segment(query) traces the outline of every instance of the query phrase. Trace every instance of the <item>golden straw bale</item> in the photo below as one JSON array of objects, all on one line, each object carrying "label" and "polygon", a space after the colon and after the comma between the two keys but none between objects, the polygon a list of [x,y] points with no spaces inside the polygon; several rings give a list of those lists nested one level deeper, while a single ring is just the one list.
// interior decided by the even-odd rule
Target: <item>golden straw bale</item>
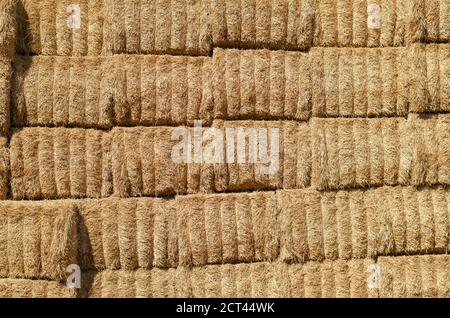
[{"label": "golden straw bale", "polygon": [[24,201],[20,202],[12,201],[0,201],[0,247],[4,256],[0,262],[0,276],[7,278],[42,278],[54,280],[62,280],[67,276],[66,269],[68,265],[77,263],[77,240],[78,214],[74,205],[68,201]]},{"label": "golden straw bale", "polygon": [[407,50],[403,48],[313,48],[310,53],[310,60],[312,73],[313,116],[318,117],[362,117],[405,116],[408,111],[408,70],[405,66],[405,58]]},{"label": "golden straw bale", "polygon": [[79,198],[88,197],[97,198],[110,195],[111,185],[109,155],[107,149],[109,145],[109,135],[101,131],[89,129],[69,128],[25,128],[15,132],[12,137],[10,149],[11,153],[11,181],[12,195],[14,199],[38,199]]},{"label": "golden straw bale", "polygon": [[18,21],[17,52],[22,55],[75,56],[100,55],[106,53],[106,47],[104,33],[106,32],[105,27],[105,5],[104,0],[83,0],[76,3],[72,3],[66,0],[19,0],[17,16]]},{"label": "golden straw bale", "polygon": [[292,50],[307,49],[311,46],[314,26],[314,0],[291,1],[279,0],[265,0],[261,1],[247,0],[243,1],[233,0],[211,0],[210,9],[213,45],[217,47],[269,48],[270,49],[287,49]]},{"label": "golden straw bale", "polygon": [[208,0],[183,1],[157,0],[144,0],[140,1],[134,0],[105,0],[105,43],[108,53],[142,53],[198,55],[206,55],[210,52],[211,38],[208,17]]},{"label": "golden straw bale", "polygon": [[75,289],[71,289],[58,282],[44,280],[12,279],[0,279],[0,298],[77,298],[77,292]]},{"label": "golden straw bale", "polygon": [[396,297],[394,298],[405,297],[450,297],[450,257],[447,255],[425,255],[423,256],[382,257],[378,258],[378,264],[380,268],[381,282],[380,297]]},{"label": "golden straw bale", "polygon": [[306,120],[310,117],[312,84],[311,84],[308,55],[304,53],[296,52],[257,50],[215,49],[213,56],[213,74],[214,110],[215,118],[224,119],[289,119]]},{"label": "golden straw bale", "polygon": [[[305,297],[377,297],[377,290],[368,288],[367,282],[369,265],[374,261],[362,259],[363,260],[340,261],[320,263],[309,263],[304,265],[275,263],[249,263],[214,265],[192,268],[138,270],[133,272],[125,271],[116,271],[88,272],[83,275],[86,281],[82,285],[81,297],[149,297],[153,298],[170,297],[180,298],[189,297],[235,297],[239,298],[262,297],[276,298],[281,297],[290,297],[294,298]],[[327,280],[326,278],[335,276],[336,280]]]}]

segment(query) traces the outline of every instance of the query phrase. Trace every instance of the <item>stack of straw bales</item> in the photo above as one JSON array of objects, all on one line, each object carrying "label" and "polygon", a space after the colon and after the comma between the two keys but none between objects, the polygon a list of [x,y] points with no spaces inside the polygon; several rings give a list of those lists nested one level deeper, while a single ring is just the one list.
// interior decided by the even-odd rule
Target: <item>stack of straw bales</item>
[{"label": "stack of straw bales", "polygon": [[[446,0],[302,0],[298,1],[278,0],[86,0],[74,4],[61,0],[4,0],[0,2],[0,255],[0,297],[423,297],[450,297],[450,203],[450,2]],[[252,162],[252,150],[269,146],[270,163]],[[219,136],[213,162],[203,160],[210,141]],[[233,153],[229,146],[243,146],[243,153]],[[263,141],[253,132],[267,133]]]}]

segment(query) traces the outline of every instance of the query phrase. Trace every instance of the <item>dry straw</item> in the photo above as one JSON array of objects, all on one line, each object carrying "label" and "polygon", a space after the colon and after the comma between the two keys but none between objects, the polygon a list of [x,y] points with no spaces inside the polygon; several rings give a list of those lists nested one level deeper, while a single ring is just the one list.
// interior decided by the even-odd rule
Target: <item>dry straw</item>
[{"label": "dry straw", "polygon": [[102,58],[90,57],[69,57],[39,56],[29,57],[17,56],[14,61],[14,75],[12,81],[12,124],[17,127],[30,126],[66,126],[107,128],[112,126],[113,106],[111,80],[108,76],[112,71],[103,62]]},{"label": "dry straw", "polygon": [[211,1],[211,10],[210,14],[212,23],[212,37],[214,46],[219,47],[269,48],[272,49],[289,49],[293,50],[306,49],[311,46],[314,24],[314,0],[289,1],[269,0],[259,1],[243,0],[245,1],[231,0],[220,0],[218,1]]},{"label": "dry straw", "polygon": [[86,273],[81,295],[91,297],[208,297],[260,297],[377,297],[377,290],[369,289],[367,283],[368,274],[367,269],[372,260],[353,260],[318,263],[309,263],[305,265],[291,265],[275,263],[244,263],[233,265],[213,265],[190,269],[185,268],[169,269],[138,270],[133,272],[125,271],[107,271]]},{"label": "dry straw", "polygon": [[405,34],[406,40],[408,43],[413,42],[434,42],[441,43],[450,41],[450,3],[446,0],[435,0],[431,1],[413,0],[403,0],[407,3],[406,20],[407,26]]},{"label": "dry straw", "polygon": [[449,168],[449,118],[445,114],[427,119],[354,119],[314,119],[312,123],[313,138],[312,185],[320,189],[338,189],[342,188],[387,185],[423,185],[448,184]]},{"label": "dry straw", "polygon": [[[231,128],[258,129],[264,129],[264,132],[268,135],[266,148],[269,155],[274,152],[277,157],[271,159],[278,159],[278,167],[269,173],[263,173],[259,168],[268,166],[259,161],[255,164],[251,162],[250,142],[251,134],[245,136],[246,145],[245,159],[245,163],[237,163],[236,158],[233,162],[225,164],[218,164],[214,166],[215,188],[216,192],[232,191],[255,190],[266,190],[286,188],[302,188],[308,186],[310,182],[311,159],[310,136],[309,124],[305,123],[300,123],[288,121],[224,121],[218,120],[213,123],[214,127],[222,130],[225,137],[226,135],[226,130]],[[229,136],[225,144],[237,144],[236,137]],[[272,138],[276,138],[279,140],[274,139],[279,148],[279,153],[271,147]],[[261,143],[263,139],[257,138],[255,144],[261,150]],[[272,136],[273,132],[277,133]]]},{"label": "dry straw", "polygon": [[[314,46],[371,47],[400,46],[404,45],[405,22],[405,17],[407,1],[371,0],[344,1],[336,0],[317,0],[316,5]],[[379,10],[379,16],[374,10],[372,15],[368,15],[369,5],[377,6]],[[368,24],[369,19],[375,19],[373,26]],[[377,19],[380,23],[377,25]]]},{"label": "dry straw", "polygon": [[0,279],[0,298],[77,298],[76,289],[70,289],[64,285],[58,282],[43,280],[12,279]]},{"label": "dry straw", "polygon": [[311,84],[308,55],[304,53],[294,52],[262,50],[232,50],[215,49],[213,56],[213,72],[214,112],[215,118],[228,119],[292,119],[305,120],[309,118],[311,107]]},{"label": "dry straw", "polygon": [[11,70],[11,66],[9,62],[0,61],[0,137],[7,137],[9,129],[10,123],[10,88]]},{"label": "dry straw", "polygon": [[17,25],[15,12],[16,12],[18,4],[18,0],[5,0],[0,3],[0,62],[10,61],[14,54],[15,48],[15,42]]},{"label": "dry straw", "polygon": [[6,200],[9,194],[10,167],[9,164],[9,152],[6,138],[0,138],[0,200]]},{"label": "dry straw", "polygon": [[118,269],[133,270],[140,268],[195,267],[212,264],[271,261],[279,260],[288,263],[304,263],[308,261],[372,258],[382,255],[397,255],[439,253],[447,253],[450,240],[449,227],[450,222],[448,204],[450,200],[449,191],[444,188],[426,188],[418,190],[413,187],[382,187],[377,189],[330,192],[320,192],[312,189],[269,192],[241,193],[179,196],[169,201],[152,198],[87,200],[76,202],[80,212],[80,243],[79,252],[82,268],[88,270]]},{"label": "dry straw", "polygon": [[365,117],[404,116],[408,111],[408,84],[409,78],[405,58],[407,49],[401,48],[355,48],[313,48],[310,52],[311,73],[313,85],[311,86],[313,98],[313,116],[318,117]]},{"label": "dry straw", "polygon": [[[418,44],[411,46],[408,50],[408,62],[410,78],[410,108],[411,112],[423,113],[430,112],[446,112],[450,111],[450,45],[446,44],[429,44],[425,45]],[[450,11],[450,7],[447,9]]]},{"label": "dry straw", "polygon": [[31,199],[35,200],[42,199],[96,197],[108,196],[111,191],[111,185],[109,147],[109,135],[101,131],[87,129],[69,128],[25,128],[14,133],[12,137],[10,149],[11,155],[11,179],[12,195],[14,199]]},{"label": "dry straw", "polygon": [[385,257],[378,258],[378,265],[380,266],[381,282],[380,296],[392,298],[405,297],[450,297],[450,256],[444,255],[428,255],[424,256]]},{"label": "dry straw", "polygon": [[[176,194],[182,194],[202,192],[211,192],[213,188],[213,166],[209,163],[175,163],[172,157],[173,147],[181,141],[171,139],[175,128],[165,127],[148,128],[137,127],[133,128],[114,128],[111,133],[112,147],[111,152],[114,195],[123,197],[136,196],[172,196]],[[188,129],[193,135],[192,128]]]},{"label": "dry straw", "polygon": [[12,95],[12,122],[15,127],[30,126],[68,126],[102,128],[108,128],[114,125],[128,126],[133,125],[192,125],[194,120],[202,120],[204,125],[210,125],[213,109],[210,78],[210,67],[209,58],[147,55],[129,56],[122,55],[107,58],[89,57],[16,57],[14,64],[14,71]]},{"label": "dry straw", "polygon": [[[81,1],[75,4],[64,1],[30,0],[19,0],[19,5],[17,13],[18,21],[18,28],[17,49],[19,54],[42,55],[78,56],[91,55],[99,55],[105,52],[104,25],[104,0],[97,0]],[[76,20],[79,7],[81,22],[78,26]],[[70,15],[66,10],[71,9]],[[70,20],[71,16],[75,20]]]},{"label": "dry straw", "polygon": [[76,264],[77,260],[77,213],[74,205],[69,202],[25,202],[4,201],[0,203],[0,248],[3,256],[0,262],[0,277],[11,278],[44,278],[54,280],[62,280],[67,276],[66,267],[70,264]]},{"label": "dry straw", "polygon": [[136,125],[193,125],[193,120],[202,120],[203,125],[210,125],[213,112],[213,103],[211,89],[210,58],[161,55],[142,55],[134,56],[121,55],[106,59],[108,73],[113,72],[113,87],[109,87],[113,94],[109,99],[113,101],[115,114],[115,124],[123,126]]},{"label": "dry straw", "polygon": [[93,269],[97,270],[110,269],[116,269],[133,270],[138,268],[167,267],[177,267],[178,261],[177,214],[174,209],[174,203],[160,199],[145,198],[139,199],[117,199],[111,198],[100,200],[85,200],[76,202],[80,211],[79,254],[80,266],[84,269]]},{"label": "dry straw", "polygon": [[177,1],[163,0],[159,1],[147,0],[141,1],[105,0],[105,22],[107,51],[114,53],[141,53],[205,55],[209,54],[211,42],[208,15],[208,6],[209,0],[187,1]]}]

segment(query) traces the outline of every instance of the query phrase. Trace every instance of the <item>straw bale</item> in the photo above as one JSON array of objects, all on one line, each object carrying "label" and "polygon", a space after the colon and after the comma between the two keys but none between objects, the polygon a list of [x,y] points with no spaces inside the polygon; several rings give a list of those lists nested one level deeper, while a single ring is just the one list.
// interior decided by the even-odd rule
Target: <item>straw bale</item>
[{"label": "straw bale", "polygon": [[[368,268],[372,260],[359,260],[328,262],[322,263],[309,263],[305,265],[292,265],[277,263],[249,263],[214,265],[192,268],[138,270],[133,272],[119,271],[88,272],[83,276],[87,282],[82,289],[81,295],[94,298],[105,297],[150,297],[154,298],[169,297],[179,298],[192,297],[224,297],[243,298],[257,297],[261,298],[268,297],[272,298],[285,297],[297,298],[302,297],[377,297],[377,291],[367,287]],[[325,280],[330,277],[336,276],[336,280]]]},{"label": "straw bale", "polygon": [[15,127],[32,126],[61,126],[107,128],[112,126],[113,102],[111,95],[112,86],[110,77],[111,69],[103,63],[103,59],[96,57],[71,57],[43,56],[23,57],[17,56],[14,62],[14,75],[12,81],[12,123]]},{"label": "straw bale", "polygon": [[17,199],[31,199],[35,200],[42,199],[97,197],[109,196],[111,187],[109,183],[111,182],[108,150],[109,146],[109,135],[101,131],[89,129],[67,128],[25,128],[15,132],[12,137],[10,149],[11,155],[11,176],[12,198]]},{"label": "straw bale", "polygon": [[311,46],[314,26],[314,0],[291,1],[281,0],[265,0],[261,1],[249,0],[242,1],[232,0],[210,1],[211,5],[210,9],[213,46],[218,47],[268,48],[271,49],[287,49],[292,50],[307,49]]},{"label": "straw bale", "polygon": [[425,1],[419,0],[412,0],[410,1],[405,1],[406,7],[406,30],[405,35],[407,43],[416,42],[420,42],[427,43],[431,42],[444,43],[444,42],[449,43],[450,39],[450,2],[447,0],[429,0]]},{"label": "straw bale", "polygon": [[446,44],[430,44],[424,45],[420,44],[416,44],[411,46],[408,52],[408,62],[410,78],[409,98],[410,102],[410,111],[418,113],[435,112],[450,112],[450,45]]},{"label": "straw bale", "polygon": [[406,120],[397,118],[385,119],[313,119],[312,125],[313,135],[312,185],[320,189],[338,189],[343,188],[388,185],[425,185],[448,184],[449,141],[447,137],[449,132],[449,118],[443,115],[427,119],[413,119]]},{"label": "straw bale", "polygon": [[0,276],[6,278],[18,278],[62,280],[67,276],[66,269],[68,265],[77,263],[77,234],[78,214],[74,205],[66,200],[61,202],[55,201],[0,201],[0,247],[4,256],[0,261]]},{"label": "straw bale", "polygon": [[411,297],[443,297],[447,298],[450,297],[450,256],[446,255],[426,255],[422,256],[383,257],[378,258],[378,265],[380,266],[381,282],[380,297],[398,298]]},{"label": "straw bale", "polygon": [[75,289],[71,289],[60,283],[55,281],[39,280],[15,279],[0,279],[0,298],[77,298],[77,293]]},{"label": "straw bale", "polygon": [[[25,55],[30,55],[87,56],[100,55],[105,53],[106,46],[104,35],[105,31],[105,5],[104,0],[82,0],[75,3],[68,0],[19,0],[17,15],[18,22],[17,50],[18,54]],[[69,23],[71,17],[77,16],[77,9],[80,8],[80,22],[79,27],[76,23]]]},{"label": "straw bale", "polygon": [[[314,46],[364,47],[381,47],[400,46],[404,45],[405,21],[407,10],[405,1],[377,0],[357,0],[353,1],[337,0],[318,0],[315,5]],[[372,7],[377,8],[373,11]]]},{"label": "straw bale", "polygon": [[[172,155],[175,145],[179,144],[181,140],[171,137],[177,132],[176,128],[168,127],[154,127],[150,128],[139,127],[129,128],[117,127],[111,131],[111,152],[114,195],[122,197],[137,196],[172,196],[178,194],[184,194],[202,192],[211,192],[213,188],[213,165],[209,163],[183,162],[174,162]],[[193,147],[194,137],[186,142],[187,148]],[[193,128],[186,128],[186,131],[182,131],[183,135],[188,131],[194,136]]]},{"label": "straw bale", "polygon": [[408,113],[408,70],[405,66],[405,57],[407,50],[403,48],[313,48],[310,53],[310,60],[312,73],[313,116],[318,117],[370,117],[403,116]]},{"label": "straw bale", "polygon": [[[286,121],[224,121],[218,120],[213,122],[213,127],[221,129],[226,140],[226,146],[235,144],[234,159],[232,153],[226,155],[233,159],[224,164],[218,164],[214,166],[215,190],[219,192],[228,191],[287,189],[308,187],[310,180],[311,163],[310,132],[308,123],[301,123]],[[263,151],[267,151],[268,156],[272,156],[269,161],[270,165],[258,159],[256,164],[252,163],[251,150],[258,148]],[[262,129],[267,138],[267,145],[264,145],[264,139],[254,135],[254,132],[245,129]],[[245,144],[245,159],[243,163],[239,163],[239,144]],[[234,134],[226,132],[229,128],[234,128]],[[272,169],[265,171],[261,170],[262,167]],[[277,152],[274,146],[278,146],[279,151]]]},{"label": "straw bale", "polygon": [[208,17],[208,0],[183,1],[157,0],[105,0],[106,9],[105,18],[106,47],[109,53],[141,53],[197,55],[208,55],[211,44],[211,32]]},{"label": "straw bale", "polygon": [[215,118],[228,119],[289,119],[306,120],[310,117],[312,84],[311,84],[308,55],[304,53],[296,52],[257,50],[215,49],[213,56],[213,74],[214,110]]},{"label": "straw bale", "polygon": [[[0,3],[0,62],[10,61],[15,51],[15,44],[17,33],[17,29],[16,12],[18,4],[16,0],[5,0]],[[1,71],[0,76],[1,78]]]},{"label": "straw bale", "polygon": [[106,59],[108,73],[112,71],[114,80],[111,99],[114,105],[115,124],[123,126],[140,125],[193,125],[194,120],[201,120],[204,126],[210,125],[211,118],[213,114],[213,103],[211,89],[211,65],[209,58],[201,57],[171,56],[166,55],[160,56],[156,55],[134,56],[121,55]]},{"label": "straw bale", "polygon": [[89,270],[122,269],[130,271],[140,268],[164,267],[176,267],[178,263],[178,244],[177,215],[172,202],[154,198],[126,199],[109,198],[98,200],[83,200],[77,203],[80,213],[79,250],[81,268]]}]

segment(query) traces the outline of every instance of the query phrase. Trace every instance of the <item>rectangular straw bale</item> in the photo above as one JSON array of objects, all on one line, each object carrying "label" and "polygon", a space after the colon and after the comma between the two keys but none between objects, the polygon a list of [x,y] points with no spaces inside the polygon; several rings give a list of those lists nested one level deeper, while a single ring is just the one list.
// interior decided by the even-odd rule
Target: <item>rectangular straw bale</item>
[{"label": "rectangular straw bale", "polygon": [[77,298],[77,290],[69,288],[64,284],[58,282],[43,280],[19,279],[0,279],[0,298]]},{"label": "rectangular straw bale", "polygon": [[280,230],[280,260],[290,263],[299,262],[376,257],[380,255],[397,255],[439,253],[446,253],[450,245],[450,212],[448,204],[450,192],[444,188],[425,188],[418,190],[412,187],[381,187],[376,189],[329,192],[321,192],[309,189],[303,190],[286,190],[277,192],[280,215],[278,219]]},{"label": "rectangular straw bale", "polygon": [[405,1],[406,5],[406,39],[408,43],[415,42],[430,43],[428,42],[446,43],[450,43],[450,2],[447,0],[429,0],[425,1],[421,0],[412,0],[410,1]]},{"label": "rectangular straw bale", "polygon": [[408,111],[408,73],[405,64],[406,49],[402,48],[313,48],[310,54],[312,73],[313,116],[318,117],[369,117],[402,116],[406,115]]},{"label": "rectangular straw bale", "polygon": [[[19,0],[17,16],[18,22],[17,50],[20,55],[44,55],[73,56],[100,55],[105,52],[104,26],[105,20],[105,14],[104,0],[82,0],[75,3],[68,0],[60,0],[56,1],[48,0]],[[71,17],[80,17],[80,25],[72,22]]]},{"label": "rectangular straw bale", "polygon": [[213,56],[213,85],[215,113],[215,118],[224,119],[288,119],[307,120],[310,116],[312,86],[311,82],[309,61],[306,53],[281,51],[257,50],[215,49]]},{"label": "rectangular straw bale", "polygon": [[380,269],[381,281],[380,297],[385,297],[392,298],[421,297],[446,298],[450,297],[450,256],[446,255],[425,255],[421,256],[383,257],[378,258],[378,264]]},{"label": "rectangular straw bale", "polygon": [[343,188],[388,185],[425,185],[448,184],[448,177],[449,145],[448,138],[450,121],[444,115],[428,119],[406,120],[397,118],[385,119],[314,119],[312,123],[313,135],[312,186],[321,189],[338,189]]},{"label": "rectangular straw bale", "polygon": [[408,50],[408,62],[410,78],[410,87],[409,91],[410,97],[410,108],[411,112],[421,113],[432,112],[450,112],[450,44],[414,44]]},{"label": "rectangular straw bale", "polygon": [[78,216],[74,205],[67,201],[28,201],[24,202],[6,201],[0,201],[0,247],[3,256],[0,262],[0,276],[8,278],[42,278],[54,280],[62,280],[67,276],[66,269],[68,265],[77,263],[77,232]]},{"label": "rectangular straw bale", "polygon": [[208,17],[208,0],[198,0],[194,1],[184,0],[179,1],[161,0],[144,0],[140,1],[134,0],[105,0],[106,9],[105,20],[106,46],[109,53],[175,54],[190,55],[208,55],[211,47],[211,38]]},{"label": "rectangular straw bale", "polygon": [[243,1],[235,0],[219,0],[217,1],[210,1],[211,5],[211,21],[213,45],[217,47],[257,48],[284,49],[294,50],[307,49],[311,46],[314,26],[314,0],[291,1],[279,0],[264,0],[260,1],[248,0]]},{"label": "rectangular straw bale", "polygon": [[450,203],[450,192],[444,188],[426,188],[418,189],[411,187],[384,187],[367,191],[363,198],[366,211],[368,238],[368,252],[370,256],[383,255],[398,255],[440,253],[447,253],[450,241],[450,212],[448,203]]},{"label": "rectangular straw bale", "polygon": [[172,202],[154,198],[126,199],[109,198],[98,200],[84,200],[77,202],[80,212],[80,237],[79,241],[80,265],[83,269],[91,270],[120,269],[131,271],[139,268],[166,267],[176,267],[178,263],[177,213],[174,209]]},{"label": "rectangular straw bale", "polygon": [[193,128],[180,127],[176,128],[166,127],[146,128],[142,127],[130,128],[118,128],[113,129],[111,133],[112,143],[111,148],[114,195],[123,197],[138,196],[172,196],[178,194],[184,194],[202,192],[211,192],[213,188],[213,165],[209,163],[196,162],[194,158],[190,158],[193,154],[193,150],[199,149],[199,145],[195,146],[198,132],[202,133],[200,127],[195,133]]},{"label": "rectangular straw bale", "polygon": [[179,245],[179,266],[200,266],[208,264],[272,261],[278,257],[278,250],[279,232],[277,216],[277,205],[275,192],[255,192],[256,193],[202,195],[184,196],[177,197],[175,204],[177,212]]},{"label": "rectangular straw bale", "polygon": [[144,55],[134,56],[119,55],[106,59],[108,73],[113,73],[114,80],[110,88],[112,92],[111,100],[114,106],[115,124],[123,126],[140,125],[193,125],[194,120],[202,120],[202,125],[209,126],[213,112],[213,103],[211,89],[211,67],[210,58],[200,57]]},{"label": "rectangular straw bale", "polygon": [[[282,297],[300,298],[307,297],[376,297],[377,293],[367,287],[368,267],[374,262],[370,260],[352,260],[321,263],[309,263],[305,265],[273,263],[248,263],[217,265],[211,265],[189,269],[189,268],[140,270],[129,272],[120,270],[116,271],[90,272],[82,276],[91,283],[82,284],[81,296],[90,298],[107,297],[167,297],[180,298],[191,297],[195,298],[226,297],[240,298],[261,297],[277,298]],[[326,278],[327,272],[336,277],[336,281],[328,281],[324,279],[321,285],[321,277]]]},{"label": "rectangular straw bale", "polygon": [[111,69],[103,63],[103,59],[96,57],[69,57],[47,56],[21,57],[17,56],[14,62],[14,74],[12,84],[12,124],[17,127],[28,126],[68,126],[106,128],[112,126],[113,106],[113,101],[111,97]]},{"label": "rectangular straw bale", "polygon": [[213,122],[213,127],[220,129],[221,133],[225,138],[226,163],[222,164],[216,164],[214,168],[215,184],[215,190],[220,192],[227,191],[260,190],[299,188],[307,187],[310,182],[311,160],[310,137],[310,131],[308,123],[301,123],[285,121],[224,121],[218,120]]},{"label": "rectangular straw bale", "polygon": [[401,149],[400,168],[398,177],[400,184],[425,185],[432,185],[437,184],[448,185],[450,181],[450,117],[444,114],[442,115],[426,116],[423,118],[416,118],[412,117],[402,124],[400,128],[401,134]]},{"label": "rectangular straw bale", "polygon": [[312,125],[313,135],[312,185],[320,189],[337,189],[349,187],[355,187],[376,186],[385,184],[390,185],[398,184],[399,163],[401,152],[400,145],[401,137],[405,138],[400,132],[400,124],[406,120],[395,118],[389,119],[313,119]]},{"label": "rectangular straw bale", "polygon": [[9,132],[10,122],[10,105],[11,85],[10,83],[12,70],[10,62],[5,62],[0,60],[0,137],[7,137]]},{"label": "rectangular straw bale", "polygon": [[315,4],[316,15],[315,20],[314,46],[364,47],[381,47],[400,46],[404,45],[406,3],[402,0],[398,1],[384,0],[357,0],[353,1],[337,0],[318,0]]},{"label": "rectangular straw bale", "polygon": [[17,25],[16,16],[17,4],[17,0],[5,0],[0,3],[0,62],[10,61],[15,52],[15,42],[17,34]]},{"label": "rectangular straw bale", "polygon": [[109,145],[108,140],[110,136],[102,131],[89,129],[67,128],[25,128],[15,132],[12,137],[10,149],[11,155],[11,177],[12,197],[17,200],[24,199],[40,199],[75,198],[91,197],[96,198],[110,195],[110,170],[108,149]]},{"label": "rectangular straw bale", "polygon": [[9,194],[10,168],[10,162],[9,164],[10,157],[7,140],[8,139],[0,137],[0,200],[4,200],[8,198]]},{"label": "rectangular straw bale", "polygon": [[362,191],[319,192],[307,189],[307,190],[278,191],[280,216],[279,220],[282,234],[281,245],[281,257],[283,261],[290,262],[322,261],[326,259],[331,260],[341,259],[362,258],[368,257],[368,241],[366,219],[366,212],[363,199],[366,194]]}]

